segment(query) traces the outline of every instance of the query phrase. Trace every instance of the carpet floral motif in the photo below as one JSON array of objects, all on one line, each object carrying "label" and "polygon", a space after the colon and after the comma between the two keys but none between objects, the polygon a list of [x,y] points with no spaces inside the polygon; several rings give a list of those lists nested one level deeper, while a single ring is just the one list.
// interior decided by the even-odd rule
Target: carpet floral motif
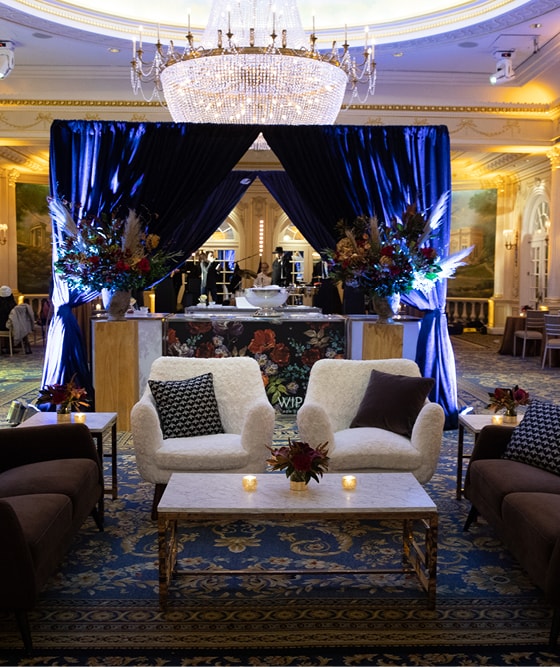
[{"label": "carpet floral motif", "polygon": [[[179,568],[187,569],[255,567],[256,573],[245,576],[199,574],[173,579],[168,612],[162,612],[158,607],[157,526],[150,518],[152,486],[142,481],[137,472],[130,434],[119,433],[119,498],[106,500],[106,530],[100,534],[88,519],[58,573],[50,580],[30,618],[35,648],[32,656],[24,655],[13,617],[0,611],[0,665],[269,665],[513,665],[559,665],[560,654],[546,646],[552,610],[483,520],[463,534],[462,527],[470,505],[455,499],[457,432],[445,432],[442,454],[436,473],[426,488],[440,512],[437,610],[428,611],[425,596],[414,577],[391,574],[375,576],[345,574],[343,568],[393,562],[401,541],[398,525],[362,521],[276,524],[272,522],[204,522],[182,526]],[[534,397],[545,398],[557,382],[557,369],[540,370],[539,360],[498,358],[489,336],[481,344],[460,338],[452,341],[456,352],[461,406],[484,410],[489,388],[520,382]],[[38,391],[40,373],[34,385],[30,367],[12,360],[1,369],[6,398],[16,397],[16,383],[24,382],[22,394]],[[294,436],[293,416],[278,414],[274,442],[281,445]],[[303,569],[297,576],[259,572],[259,570]],[[329,576],[312,572],[316,568],[330,568]]]}]

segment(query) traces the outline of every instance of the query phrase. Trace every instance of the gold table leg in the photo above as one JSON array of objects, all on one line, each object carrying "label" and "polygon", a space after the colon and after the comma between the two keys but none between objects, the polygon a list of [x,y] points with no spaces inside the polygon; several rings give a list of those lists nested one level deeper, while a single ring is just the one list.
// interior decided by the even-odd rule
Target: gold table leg
[{"label": "gold table leg", "polygon": [[167,607],[167,602],[170,582],[172,578],[176,563],[177,551],[177,519],[170,520],[162,517],[158,517],[158,552],[159,574],[159,600],[160,606],[164,611]]}]

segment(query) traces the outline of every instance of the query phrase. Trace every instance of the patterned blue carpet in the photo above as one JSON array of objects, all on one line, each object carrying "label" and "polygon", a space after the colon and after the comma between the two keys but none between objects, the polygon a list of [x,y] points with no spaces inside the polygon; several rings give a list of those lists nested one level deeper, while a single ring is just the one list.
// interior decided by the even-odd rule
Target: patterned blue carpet
[{"label": "patterned blue carpet", "polygon": [[[454,499],[457,432],[446,432],[438,470],[426,488],[440,512],[437,607],[431,612],[415,578],[396,574],[370,576],[344,574],[342,568],[393,564],[402,538],[398,526],[388,522],[252,523],[241,521],[184,525],[181,536],[180,569],[218,567],[227,569],[250,565],[260,570],[301,568],[305,573],[296,576],[260,573],[244,576],[194,575],[174,579],[167,613],[158,607],[157,526],[149,519],[152,488],[137,475],[130,434],[119,433],[119,499],[106,499],[106,531],[100,534],[88,520],[65,562],[45,590],[31,620],[35,648],[31,656],[23,655],[13,616],[0,613],[0,665],[516,665],[559,665],[560,654],[546,648],[551,612],[536,589],[482,521],[465,534],[462,530],[469,503]],[[460,404],[482,411],[488,390],[518,383],[534,396],[546,398],[557,394],[560,369],[541,371],[536,358],[523,360],[497,356],[493,337],[474,336],[453,339],[457,359]],[[0,378],[15,395],[18,371],[27,395],[34,380],[31,370],[15,370],[24,357],[12,362],[6,375],[3,357]],[[292,417],[278,418],[275,441],[284,442],[293,432]],[[329,568],[330,575],[313,574],[316,567]]]}]

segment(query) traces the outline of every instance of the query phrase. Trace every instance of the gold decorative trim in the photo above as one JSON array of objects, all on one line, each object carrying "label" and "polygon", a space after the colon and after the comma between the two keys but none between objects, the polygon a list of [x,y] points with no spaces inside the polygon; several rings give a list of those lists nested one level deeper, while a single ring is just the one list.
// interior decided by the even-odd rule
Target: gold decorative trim
[{"label": "gold decorative trim", "polygon": [[505,122],[501,129],[491,132],[485,131],[479,128],[473,119],[466,119],[459,122],[457,128],[448,131],[450,135],[458,133],[466,130],[470,130],[484,137],[496,137],[504,134],[509,131],[513,134],[520,134],[521,128],[519,121],[511,119]]},{"label": "gold decorative trim", "polygon": [[560,145],[555,145],[546,155],[550,162],[551,168],[555,170],[560,168]]},{"label": "gold decorative trim", "polygon": [[121,101],[77,100],[20,100],[0,99],[0,107],[7,106],[23,107],[30,106],[81,107],[146,107],[159,108],[167,106],[157,102],[133,101]]},{"label": "gold decorative trim", "polygon": [[360,111],[385,111],[433,113],[486,113],[493,114],[516,113],[533,113],[546,114],[553,113],[555,108],[548,105],[538,105],[521,104],[500,107],[492,106],[443,106],[409,105],[351,105],[347,110]]},{"label": "gold decorative trim", "polygon": [[[345,108],[341,111],[378,111],[429,113],[473,113],[502,114],[506,113],[541,114],[551,114],[560,113],[560,105],[553,106],[542,104],[525,104],[511,105],[499,107],[495,106],[445,106],[425,105],[373,104],[369,105],[359,104]],[[0,99],[0,107],[30,107],[34,106],[45,107],[92,107],[96,108],[107,107],[138,108],[166,108],[165,103],[139,101],[61,100],[22,100]]]}]

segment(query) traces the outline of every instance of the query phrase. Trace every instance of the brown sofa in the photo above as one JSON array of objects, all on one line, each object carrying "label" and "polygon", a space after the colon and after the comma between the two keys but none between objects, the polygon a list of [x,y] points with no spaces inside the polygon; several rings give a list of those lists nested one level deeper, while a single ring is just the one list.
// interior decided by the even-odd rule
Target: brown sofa
[{"label": "brown sofa", "polygon": [[560,475],[524,463],[500,458],[505,450],[513,431],[497,426],[487,426],[481,432],[476,443],[467,471],[465,483],[465,496],[473,503],[464,528],[466,532],[479,514],[486,519],[501,540],[518,561],[535,585],[543,591],[546,599],[554,608],[554,612],[549,642],[555,646],[560,628]]},{"label": "brown sofa", "polygon": [[98,454],[89,430],[82,423],[46,426],[7,428],[0,429],[0,525],[2,529],[2,548],[0,552],[0,570],[3,578],[1,586],[0,607],[15,612],[20,632],[26,648],[30,651],[32,644],[27,612],[33,608],[40,592],[48,579],[56,570],[85,519],[91,514],[99,529],[103,531],[103,479]]}]

